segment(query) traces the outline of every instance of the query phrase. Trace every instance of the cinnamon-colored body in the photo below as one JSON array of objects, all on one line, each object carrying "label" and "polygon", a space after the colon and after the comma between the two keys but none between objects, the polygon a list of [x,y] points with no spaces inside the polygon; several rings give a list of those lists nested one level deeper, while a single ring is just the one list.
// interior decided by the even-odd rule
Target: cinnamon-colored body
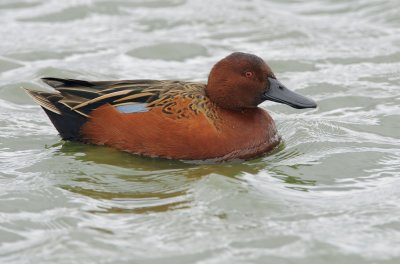
[{"label": "cinnamon-colored body", "polygon": [[118,149],[147,156],[171,158],[176,159],[191,159],[195,160],[216,159],[224,160],[237,159],[246,159],[258,156],[269,151],[279,143],[279,139],[274,122],[267,112],[259,108],[249,109],[242,111],[233,111],[217,108],[218,120],[210,120],[202,113],[180,120],[176,116],[164,114],[161,107],[156,107],[147,112],[127,114],[121,113],[110,105],[105,105],[92,112],[90,120],[84,124],[81,130],[83,139],[94,144],[102,144],[114,147]]}]

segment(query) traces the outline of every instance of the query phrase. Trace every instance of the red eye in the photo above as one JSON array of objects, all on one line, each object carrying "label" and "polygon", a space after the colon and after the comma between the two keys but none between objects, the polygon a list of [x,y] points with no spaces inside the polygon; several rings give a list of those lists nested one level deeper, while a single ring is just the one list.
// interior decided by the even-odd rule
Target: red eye
[{"label": "red eye", "polygon": [[246,77],[249,78],[253,77],[253,72],[249,71],[246,71],[245,74]]}]

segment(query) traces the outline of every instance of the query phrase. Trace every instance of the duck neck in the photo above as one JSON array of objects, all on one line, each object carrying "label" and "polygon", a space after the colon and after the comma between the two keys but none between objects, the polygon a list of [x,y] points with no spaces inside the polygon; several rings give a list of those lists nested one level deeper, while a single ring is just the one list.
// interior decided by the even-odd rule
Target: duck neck
[{"label": "duck neck", "polygon": [[249,109],[255,109],[253,108],[249,108],[241,106],[238,99],[234,100],[234,99],[227,96],[218,89],[209,88],[209,85],[206,85],[205,89],[205,93],[206,97],[218,107],[227,111],[230,111],[238,113],[246,111]]}]

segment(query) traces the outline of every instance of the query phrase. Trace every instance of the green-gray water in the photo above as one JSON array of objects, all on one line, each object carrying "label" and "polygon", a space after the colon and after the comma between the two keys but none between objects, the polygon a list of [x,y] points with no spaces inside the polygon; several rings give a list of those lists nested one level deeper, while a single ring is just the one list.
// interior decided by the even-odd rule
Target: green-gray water
[{"label": "green-gray water", "polygon": [[[132,1],[124,0],[26,1],[0,0],[0,263],[320,263],[400,263],[400,1],[324,0],[301,1],[291,0],[216,1],[210,0]],[[37,80],[44,76],[79,78],[93,80],[150,78],[206,81],[211,65],[233,51],[251,52],[264,58],[288,87],[315,99],[320,107],[314,110],[298,110],[268,102],[261,105],[272,115],[285,142],[275,153],[255,160],[232,164],[202,165],[138,157],[106,148],[62,141],[42,110],[25,94],[21,87],[49,89]]]}]

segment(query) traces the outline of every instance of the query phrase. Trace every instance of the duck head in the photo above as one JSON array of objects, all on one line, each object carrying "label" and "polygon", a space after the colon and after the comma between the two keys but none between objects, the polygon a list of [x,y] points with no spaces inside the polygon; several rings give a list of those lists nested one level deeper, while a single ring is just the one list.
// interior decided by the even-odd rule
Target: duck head
[{"label": "duck head", "polygon": [[307,108],[315,108],[317,105],[313,100],[296,93],[290,90],[277,80],[274,74],[268,65],[259,57],[251,54],[236,52],[226,57],[215,64],[210,72],[206,89],[207,96],[215,103],[222,108],[234,110],[242,110],[248,108],[254,108],[264,101],[267,100],[285,104],[298,109]]}]

